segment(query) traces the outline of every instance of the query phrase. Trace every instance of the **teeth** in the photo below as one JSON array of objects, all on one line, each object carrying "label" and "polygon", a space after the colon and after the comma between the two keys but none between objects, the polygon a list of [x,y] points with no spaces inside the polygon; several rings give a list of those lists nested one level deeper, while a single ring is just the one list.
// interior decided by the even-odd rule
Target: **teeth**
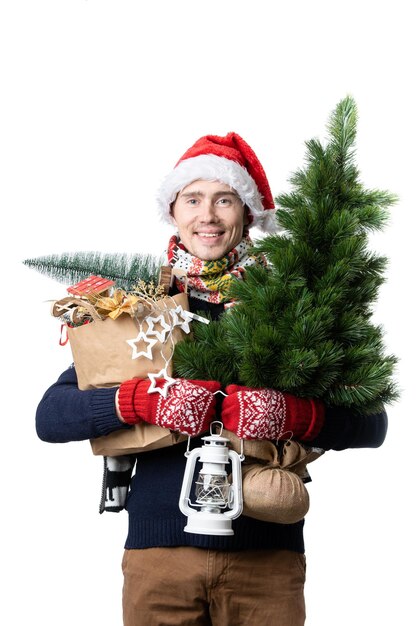
[{"label": "teeth", "polygon": [[216,237],[220,235],[220,233],[196,233],[200,236],[205,237],[212,237],[210,238]]}]

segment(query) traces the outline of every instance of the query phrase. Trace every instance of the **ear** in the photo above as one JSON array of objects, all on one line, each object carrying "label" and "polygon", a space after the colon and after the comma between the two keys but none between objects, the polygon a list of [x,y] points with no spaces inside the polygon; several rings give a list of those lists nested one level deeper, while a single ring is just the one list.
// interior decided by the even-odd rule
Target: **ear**
[{"label": "ear", "polygon": [[177,225],[177,223],[175,219],[174,213],[175,205],[175,201],[174,201],[170,204],[169,213],[175,225],[176,227]]}]

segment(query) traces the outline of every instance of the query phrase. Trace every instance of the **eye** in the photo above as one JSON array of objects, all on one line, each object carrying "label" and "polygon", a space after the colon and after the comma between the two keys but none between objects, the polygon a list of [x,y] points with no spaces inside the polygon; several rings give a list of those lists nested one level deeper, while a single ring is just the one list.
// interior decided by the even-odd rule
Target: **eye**
[{"label": "eye", "polygon": [[222,205],[227,205],[231,204],[232,201],[231,200],[229,197],[221,197],[223,198],[219,198],[218,203]]}]

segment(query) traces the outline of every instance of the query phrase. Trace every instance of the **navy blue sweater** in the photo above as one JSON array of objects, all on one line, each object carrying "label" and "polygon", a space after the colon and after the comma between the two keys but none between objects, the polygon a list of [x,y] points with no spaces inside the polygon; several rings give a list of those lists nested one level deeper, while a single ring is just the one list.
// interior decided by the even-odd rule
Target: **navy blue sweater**
[{"label": "navy blue sweater", "polygon": [[[179,497],[186,460],[184,455],[186,442],[174,446],[137,455],[136,470],[131,482],[126,506],[129,516],[129,528],[125,546],[129,549],[166,546],[192,546],[204,548],[237,550],[250,549],[285,549],[304,552],[303,521],[296,524],[285,525],[262,522],[243,515],[233,521],[234,535],[229,537],[190,534],[183,531],[186,521],[178,506]],[[122,425],[115,412],[115,401],[116,387],[83,391],[78,390],[75,368],[69,367],[45,393],[37,409],[36,424],[38,436],[45,441],[55,443],[86,440],[108,434],[120,428],[129,428]],[[378,447],[384,441],[387,427],[386,412],[368,416],[354,416],[348,410],[327,409],[324,427],[318,437],[308,444],[328,450],[362,447]],[[190,310],[203,309],[202,301],[193,302],[190,298]],[[221,307],[207,305],[214,316],[221,312]],[[192,445],[201,445],[197,438]]]}]

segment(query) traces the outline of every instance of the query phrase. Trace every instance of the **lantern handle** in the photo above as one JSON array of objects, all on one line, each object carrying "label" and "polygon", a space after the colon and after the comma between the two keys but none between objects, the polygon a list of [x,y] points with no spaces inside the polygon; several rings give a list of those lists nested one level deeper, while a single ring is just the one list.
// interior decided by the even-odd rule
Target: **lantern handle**
[{"label": "lantern handle", "polygon": [[[220,421],[212,421],[210,425],[210,435],[217,435],[221,436],[223,431],[223,423]],[[213,429],[215,425],[218,425],[220,428],[220,432],[213,432]]]},{"label": "lantern handle", "polygon": [[241,447],[240,453],[239,457],[242,463],[245,459],[244,450],[244,439],[242,438],[240,439]]},{"label": "lantern handle", "polygon": [[188,458],[191,453],[190,448],[191,437],[192,436],[188,435],[187,444],[187,448],[185,454],[184,452],[184,456]]}]

